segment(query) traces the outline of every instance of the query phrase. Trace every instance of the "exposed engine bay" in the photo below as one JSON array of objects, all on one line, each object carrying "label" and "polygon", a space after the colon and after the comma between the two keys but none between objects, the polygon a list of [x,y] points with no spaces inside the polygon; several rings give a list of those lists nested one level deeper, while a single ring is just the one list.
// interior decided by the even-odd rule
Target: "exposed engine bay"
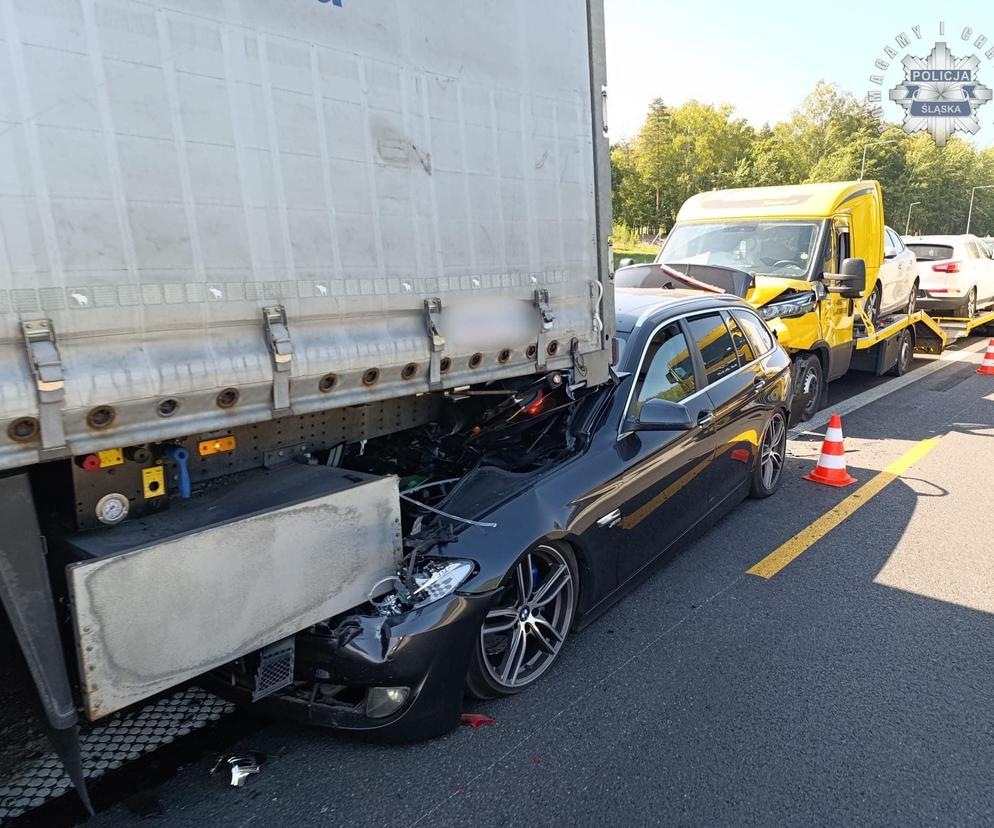
[{"label": "exposed engine bay", "polygon": [[477,519],[495,504],[528,483],[535,473],[575,450],[580,437],[574,427],[584,399],[591,394],[584,388],[572,389],[565,373],[554,372],[546,375],[492,384],[447,395],[436,421],[371,441],[347,446],[340,461],[343,467],[378,475],[393,474],[399,476],[405,557],[395,577],[386,579],[371,589],[370,600],[380,613],[391,616],[430,602],[466,579],[474,565],[468,561],[433,558],[430,553],[440,545],[453,542],[459,525],[496,526]]}]

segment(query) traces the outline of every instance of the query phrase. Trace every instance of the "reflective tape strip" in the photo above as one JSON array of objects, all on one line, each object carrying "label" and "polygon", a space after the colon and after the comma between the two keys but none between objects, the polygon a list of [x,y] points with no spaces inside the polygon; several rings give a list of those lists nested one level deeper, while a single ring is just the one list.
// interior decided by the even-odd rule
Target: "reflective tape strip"
[{"label": "reflective tape strip", "polygon": [[823,454],[818,462],[818,466],[829,469],[846,469],[846,462],[844,456],[830,455]]},{"label": "reflective tape strip", "polygon": [[841,428],[833,427],[829,427],[825,434],[825,442],[834,442],[841,443],[843,439],[843,434]]}]

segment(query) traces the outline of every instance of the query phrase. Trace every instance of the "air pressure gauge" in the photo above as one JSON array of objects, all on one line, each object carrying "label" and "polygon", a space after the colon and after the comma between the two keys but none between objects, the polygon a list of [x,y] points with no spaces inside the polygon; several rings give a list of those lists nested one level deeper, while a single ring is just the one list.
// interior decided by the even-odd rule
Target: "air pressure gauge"
[{"label": "air pressure gauge", "polygon": [[102,523],[109,525],[114,525],[120,523],[127,516],[129,509],[129,500],[125,495],[118,493],[110,493],[101,498],[98,502],[95,510],[97,519]]}]

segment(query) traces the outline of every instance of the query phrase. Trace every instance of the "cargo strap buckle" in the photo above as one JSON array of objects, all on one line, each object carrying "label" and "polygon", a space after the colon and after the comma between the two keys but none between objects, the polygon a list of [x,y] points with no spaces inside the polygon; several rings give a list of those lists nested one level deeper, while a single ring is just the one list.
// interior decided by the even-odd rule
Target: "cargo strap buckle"
[{"label": "cargo strap buckle", "polygon": [[22,321],[21,326],[26,348],[28,352],[39,400],[39,417],[41,444],[41,457],[46,458],[66,454],[66,439],[61,413],[61,406],[65,399],[64,380],[64,371],[53,324],[49,319]]},{"label": "cargo strap buckle", "polygon": [[534,291],[533,304],[538,312],[540,320],[540,327],[536,345],[536,368],[540,370],[545,369],[547,352],[546,347],[547,332],[552,329],[556,317],[549,305],[549,293],[547,289],[537,289]]},{"label": "cargo strap buckle", "polygon": [[430,359],[429,366],[429,387],[434,389],[441,386],[441,355],[447,342],[438,329],[437,316],[442,310],[441,298],[435,297],[424,301],[425,319],[429,342]]},{"label": "cargo strap buckle", "polygon": [[290,411],[290,380],[293,355],[293,347],[288,326],[285,306],[278,305],[263,308],[262,310],[268,345],[272,358],[274,372],[273,377],[273,407],[275,415],[283,415]]}]

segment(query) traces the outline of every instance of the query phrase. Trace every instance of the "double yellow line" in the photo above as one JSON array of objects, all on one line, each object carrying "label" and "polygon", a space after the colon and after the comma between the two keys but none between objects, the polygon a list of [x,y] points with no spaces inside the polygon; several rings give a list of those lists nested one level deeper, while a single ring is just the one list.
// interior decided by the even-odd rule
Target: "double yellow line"
[{"label": "double yellow line", "polygon": [[938,441],[935,437],[923,440],[822,516],[761,560],[748,570],[747,574],[770,579],[896,479],[933,449]]}]

